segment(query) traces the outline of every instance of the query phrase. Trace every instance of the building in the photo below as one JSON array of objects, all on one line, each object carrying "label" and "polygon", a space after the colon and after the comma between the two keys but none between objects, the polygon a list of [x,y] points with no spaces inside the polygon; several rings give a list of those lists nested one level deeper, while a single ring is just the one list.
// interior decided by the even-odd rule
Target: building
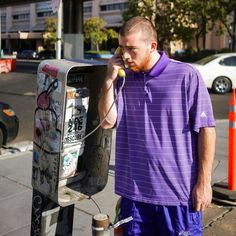
[{"label": "building", "polygon": [[[37,51],[42,51],[44,44],[45,20],[49,17],[55,17],[51,8],[51,1],[45,1],[47,2],[36,3],[25,5],[20,5],[11,7],[1,8],[1,15],[2,48],[11,52],[26,49],[33,49]],[[103,18],[107,23],[107,28],[112,28],[118,31],[119,28],[122,24],[122,13],[127,7],[127,0],[85,0],[83,10],[84,19],[94,16]],[[208,33],[206,40],[206,47],[212,49],[229,48],[229,39],[225,36],[216,36],[214,31]],[[180,41],[175,43],[171,42],[171,53],[184,47]],[[113,47],[111,43],[108,47]]]},{"label": "building", "polygon": [[[42,51],[44,44],[45,20],[49,17],[57,17],[53,13],[51,7],[51,1],[46,1],[46,2],[27,4],[29,5],[19,5],[11,7],[1,8],[1,26],[2,48],[6,51],[12,52],[17,51],[24,49],[33,49],[37,51]],[[107,23],[107,27],[110,27],[118,29],[122,23],[122,11],[125,9],[127,2],[126,0],[122,0],[118,1],[114,0],[93,0],[89,1],[84,1],[84,19],[93,16],[102,17]]]},{"label": "building", "polygon": [[84,19],[88,18],[89,17],[99,17],[103,19],[107,22],[107,27],[109,28],[118,29],[122,24],[122,13],[127,7],[127,0],[96,0],[92,1],[85,1],[84,4]]},{"label": "building", "polygon": [[45,27],[45,20],[49,17],[55,17],[51,9],[51,2],[50,1],[46,2],[24,5],[19,5],[12,7],[1,8],[1,27],[2,35],[1,33],[2,41],[2,48],[11,52],[18,51],[24,49],[34,49],[38,51],[43,50],[43,43]]}]

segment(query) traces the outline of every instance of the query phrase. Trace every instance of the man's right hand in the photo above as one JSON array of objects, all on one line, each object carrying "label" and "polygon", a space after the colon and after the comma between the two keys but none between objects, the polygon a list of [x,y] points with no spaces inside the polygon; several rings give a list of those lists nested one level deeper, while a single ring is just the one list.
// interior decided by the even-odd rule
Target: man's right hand
[{"label": "man's right hand", "polygon": [[112,58],[110,59],[109,59],[107,67],[107,72],[106,79],[108,80],[112,80],[114,82],[116,80],[119,70],[120,69],[124,69],[124,63],[121,56],[114,54]]}]

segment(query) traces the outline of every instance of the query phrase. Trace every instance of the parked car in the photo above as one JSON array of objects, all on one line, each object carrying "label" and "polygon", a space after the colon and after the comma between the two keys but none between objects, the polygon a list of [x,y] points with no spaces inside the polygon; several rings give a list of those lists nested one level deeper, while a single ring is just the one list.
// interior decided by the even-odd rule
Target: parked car
[{"label": "parked car", "polygon": [[24,50],[19,52],[18,52],[16,57],[19,59],[37,59],[38,57],[38,55],[36,51],[32,50]]},{"label": "parked car", "polygon": [[45,50],[38,53],[38,59],[44,60],[45,59],[55,59],[56,57],[56,51],[54,50]]},{"label": "parked car", "polygon": [[5,103],[1,102],[0,103],[0,153],[2,145],[5,145],[11,141],[15,139],[18,133],[19,127],[19,120],[11,106]]},{"label": "parked car", "polygon": [[236,53],[223,53],[221,54],[215,54],[204,58],[198,61],[193,64],[199,71],[200,72],[207,87],[217,93],[222,94],[229,92],[232,88],[232,87],[236,87]]}]

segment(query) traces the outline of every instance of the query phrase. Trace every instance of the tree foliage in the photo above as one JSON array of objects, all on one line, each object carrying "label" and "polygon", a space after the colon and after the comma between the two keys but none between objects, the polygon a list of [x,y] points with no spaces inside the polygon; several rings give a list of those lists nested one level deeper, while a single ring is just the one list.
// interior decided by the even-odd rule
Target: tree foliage
[{"label": "tree foliage", "polygon": [[46,18],[45,25],[45,36],[44,41],[46,46],[47,44],[47,47],[51,47],[50,46],[55,44],[56,42],[56,27],[57,19],[55,18],[48,18],[47,20]]},{"label": "tree foliage", "polygon": [[112,29],[105,29],[106,23],[103,19],[96,17],[91,17],[86,20],[84,24],[84,37],[86,42],[89,42],[96,46],[96,50],[99,51],[99,45],[104,42],[105,42],[110,38],[117,38],[118,36],[117,32]]},{"label": "tree foliage", "polygon": [[[231,37],[232,33],[232,20],[229,16],[234,9],[236,9],[236,0],[207,0],[209,1],[201,0],[128,0],[128,8],[123,15],[124,21],[134,16],[140,15],[146,17],[152,21],[156,27],[158,34],[159,49],[165,49],[168,45],[170,41],[178,40],[179,39],[186,43],[190,42],[195,36],[196,47],[199,48],[199,40],[201,37],[203,41],[202,44],[205,49],[205,40],[207,32],[213,29],[213,27],[218,27],[218,33],[223,33],[225,29]],[[218,23],[221,22],[221,28]]]},{"label": "tree foliage", "polygon": [[189,26],[190,24],[184,15],[185,11],[185,0],[160,0],[156,1],[150,0],[128,0],[128,9],[124,12],[123,17],[125,21],[133,16],[137,16],[139,15],[145,17],[152,21],[156,28],[158,33],[158,44],[160,49],[168,51],[169,43],[171,41],[180,39],[184,42],[188,42],[192,37],[194,30]]}]

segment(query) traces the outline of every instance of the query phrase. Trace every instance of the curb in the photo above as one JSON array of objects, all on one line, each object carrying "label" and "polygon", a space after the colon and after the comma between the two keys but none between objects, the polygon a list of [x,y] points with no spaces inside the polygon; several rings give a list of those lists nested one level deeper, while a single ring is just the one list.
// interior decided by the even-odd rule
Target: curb
[{"label": "curb", "polygon": [[14,154],[28,151],[33,151],[33,142],[31,141],[23,141],[21,142],[15,143],[11,145],[5,146],[3,146],[1,150],[1,154],[0,157],[3,157],[10,154]]}]

